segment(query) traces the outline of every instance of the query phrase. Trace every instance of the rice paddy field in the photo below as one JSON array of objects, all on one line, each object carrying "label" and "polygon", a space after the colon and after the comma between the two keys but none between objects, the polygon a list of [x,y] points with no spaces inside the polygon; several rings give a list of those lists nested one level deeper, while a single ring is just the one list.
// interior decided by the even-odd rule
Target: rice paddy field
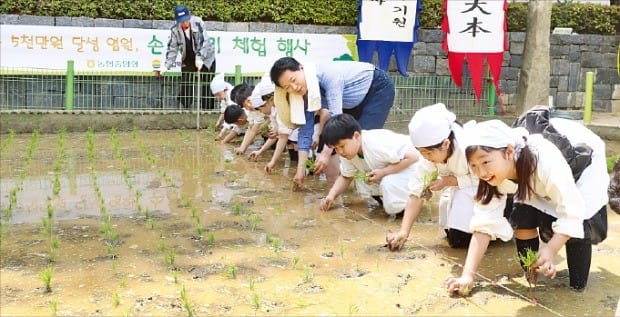
[{"label": "rice paddy field", "polygon": [[[459,273],[467,250],[449,248],[436,223],[437,197],[426,204],[403,251],[391,253],[385,246],[385,232],[399,228],[400,220],[388,217],[379,206],[358,197],[352,190],[342,196],[330,212],[319,211],[319,202],[329,189],[324,178],[309,176],[302,191],[291,192],[291,180],[296,169],[284,158],[273,173],[267,176],[262,169],[272,153],[266,153],[256,163],[234,153],[233,146],[215,142],[213,131],[177,130],[119,132],[112,130],[101,132],[69,133],[62,130],[57,133],[0,134],[1,243],[0,248],[0,316],[103,316],[320,315],[374,316],[419,315],[450,316],[465,315],[502,316],[616,316],[620,295],[620,215],[609,210],[609,238],[594,248],[589,284],[584,293],[569,291],[564,250],[555,258],[560,271],[553,281],[542,277],[530,288],[515,258],[514,243],[492,242],[478,273],[475,289],[466,297],[448,295],[442,285],[446,277]],[[618,143],[609,144],[617,152]]]}]

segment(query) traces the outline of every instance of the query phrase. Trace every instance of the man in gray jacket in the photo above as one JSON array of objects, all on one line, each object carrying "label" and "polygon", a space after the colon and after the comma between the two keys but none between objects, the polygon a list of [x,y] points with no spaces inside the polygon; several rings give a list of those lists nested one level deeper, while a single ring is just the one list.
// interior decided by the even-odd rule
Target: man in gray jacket
[{"label": "man in gray jacket", "polygon": [[179,5],[174,8],[174,13],[176,24],[171,27],[171,35],[168,43],[164,70],[167,70],[175,66],[178,54],[181,53],[181,70],[182,74],[180,91],[178,99],[186,109],[191,109],[194,95],[195,72],[200,72],[201,80],[201,99],[202,109],[213,109],[214,105],[214,100],[210,95],[207,86],[211,80],[216,69],[215,54],[214,47],[207,34],[204,23],[200,17],[190,15],[189,10],[183,5]]}]

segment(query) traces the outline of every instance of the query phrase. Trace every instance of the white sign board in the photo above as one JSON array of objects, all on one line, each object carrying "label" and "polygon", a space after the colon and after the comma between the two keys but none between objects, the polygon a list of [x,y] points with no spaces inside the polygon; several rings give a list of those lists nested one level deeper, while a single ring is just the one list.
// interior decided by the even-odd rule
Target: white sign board
[{"label": "white sign board", "polygon": [[504,27],[505,16],[504,5],[504,1],[492,0],[472,0],[468,1],[460,0],[447,0],[447,13],[450,31],[447,35],[448,50],[451,52],[466,53],[495,53],[504,51],[505,32]]},{"label": "white sign board", "polygon": [[[164,65],[167,44],[170,37],[170,30],[98,27],[68,27],[13,25],[1,25],[0,30],[0,69],[13,69],[35,68],[44,69],[65,69],[68,60],[73,60],[76,71],[121,71],[134,72],[153,71]],[[243,73],[262,73],[269,70],[274,61],[283,56],[291,56],[303,62],[318,62],[336,59],[350,59],[357,54],[353,35],[278,33],[213,31],[208,33],[215,47],[217,72],[233,73],[236,65],[241,65]]]},{"label": "white sign board", "polygon": [[405,42],[412,42],[416,16],[417,0],[363,0],[361,10],[362,19],[359,24],[360,40],[375,40]]}]

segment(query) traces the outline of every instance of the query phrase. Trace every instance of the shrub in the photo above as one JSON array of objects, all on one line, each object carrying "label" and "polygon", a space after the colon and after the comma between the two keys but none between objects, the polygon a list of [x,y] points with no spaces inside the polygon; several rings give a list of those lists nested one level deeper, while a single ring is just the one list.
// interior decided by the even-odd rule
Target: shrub
[{"label": "shrub", "polygon": [[[310,0],[278,0],[264,1],[242,0],[213,0],[205,1],[189,0],[184,2],[194,15],[201,16],[204,20],[230,22],[270,22],[296,24],[310,24],[344,26],[354,26],[357,19],[357,1],[349,0],[326,0],[322,1]],[[36,15],[41,16],[68,16],[72,17],[83,16],[96,18],[158,20],[172,20],[172,9],[178,3],[170,0],[136,1],[130,0],[106,1],[68,0],[13,0],[0,3],[0,14]],[[554,3],[551,20],[551,28],[560,27],[572,27],[575,32],[585,34],[605,34],[616,35],[620,21],[620,7],[578,3],[570,0]],[[420,16],[422,28],[432,29],[440,27],[443,16],[443,0],[423,0],[423,9]],[[508,31],[525,31],[527,23],[527,3],[510,2],[507,18]]]}]

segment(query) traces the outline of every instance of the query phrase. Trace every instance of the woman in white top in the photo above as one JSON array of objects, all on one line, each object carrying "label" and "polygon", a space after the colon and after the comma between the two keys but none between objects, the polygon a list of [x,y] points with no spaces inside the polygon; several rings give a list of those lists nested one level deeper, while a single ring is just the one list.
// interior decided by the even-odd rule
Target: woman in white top
[{"label": "woman in white top", "polygon": [[[601,139],[581,124],[562,119],[552,119],[551,122],[556,129],[567,137],[571,144],[584,143],[592,147],[591,164],[585,168],[577,181],[573,179],[572,171],[561,152],[556,145],[547,140],[540,134],[530,134],[523,128],[512,129],[498,119],[480,123],[468,130],[466,153],[471,169],[481,180],[476,196],[476,202],[470,228],[473,234],[462,276],[458,278],[449,277],[445,283],[449,292],[467,293],[472,287],[474,274],[490,240],[499,237],[503,239],[510,237],[512,224],[516,240],[517,252],[522,255],[529,249],[538,253],[537,261],[530,267],[554,279],[556,272],[553,258],[562,246],[566,245],[566,254],[571,288],[579,292],[586,287],[591,259],[591,245],[605,240],[607,228],[607,217],[606,206],[608,199],[606,191],[609,181],[605,160],[605,144]],[[515,205],[508,220],[502,216],[507,194],[514,194]],[[539,235],[546,244],[539,249]]]}]

